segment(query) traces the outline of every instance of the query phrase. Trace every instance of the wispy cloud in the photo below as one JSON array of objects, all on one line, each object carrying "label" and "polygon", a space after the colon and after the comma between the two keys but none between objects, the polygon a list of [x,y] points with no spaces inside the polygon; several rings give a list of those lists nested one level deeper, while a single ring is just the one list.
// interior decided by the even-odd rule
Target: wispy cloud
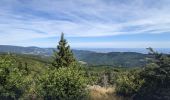
[{"label": "wispy cloud", "polygon": [[58,37],[62,31],[63,32],[66,33],[67,37],[92,37],[113,36],[117,35],[138,34],[162,34],[170,32],[170,0],[156,0],[158,1],[152,0],[11,0],[1,0],[0,7],[0,40],[1,44],[7,44],[15,42],[17,43],[25,41],[30,41],[33,39],[47,38]]}]

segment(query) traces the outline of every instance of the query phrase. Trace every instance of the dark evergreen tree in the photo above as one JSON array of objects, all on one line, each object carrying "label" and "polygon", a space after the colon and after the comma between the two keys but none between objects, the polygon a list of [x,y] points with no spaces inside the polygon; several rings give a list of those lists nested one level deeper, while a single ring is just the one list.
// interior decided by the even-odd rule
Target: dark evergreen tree
[{"label": "dark evergreen tree", "polygon": [[169,55],[165,54],[161,54],[157,52],[155,52],[152,48],[148,48],[148,49],[150,52],[149,53],[152,57],[150,64],[144,68],[142,72],[140,73],[141,77],[142,78],[146,81],[145,82],[137,94],[134,98],[134,100],[170,100],[170,59]]},{"label": "dark evergreen tree", "polygon": [[19,70],[21,71],[22,69],[22,62],[19,62],[18,65]]},{"label": "dark evergreen tree", "polygon": [[25,69],[24,69],[27,75],[29,74],[28,64],[29,63],[25,62]]},{"label": "dark evergreen tree", "polygon": [[61,39],[60,39],[58,47],[57,45],[57,49],[58,50],[54,51],[54,60],[52,64],[55,68],[64,67],[69,67],[74,61],[75,63],[75,59],[69,45],[68,44],[66,40],[65,38],[64,40],[64,33],[61,34]]}]

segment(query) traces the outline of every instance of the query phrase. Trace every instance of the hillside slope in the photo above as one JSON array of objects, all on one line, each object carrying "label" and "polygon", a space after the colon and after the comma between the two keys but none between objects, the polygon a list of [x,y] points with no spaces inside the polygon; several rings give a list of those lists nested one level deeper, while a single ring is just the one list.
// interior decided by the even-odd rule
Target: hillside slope
[{"label": "hillside slope", "polygon": [[[132,67],[140,67],[145,65],[146,63],[146,59],[148,55],[139,53],[131,52],[118,52],[102,53],[98,53],[93,51],[77,50],[73,50],[73,52],[76,58],[80,61],[86,62],[87,64],[92,66],[105,65],[111,66]],[[4,45],[0,45],[0,52],[6,53],[8,52],[20,54],[25,54],[37,55],[42,58],[45,59],[46,59],[52,56],[54,48],[48,48],[30,47],[26,47],[14,46]],[[23,55],[25,56],[27,55]]]}]

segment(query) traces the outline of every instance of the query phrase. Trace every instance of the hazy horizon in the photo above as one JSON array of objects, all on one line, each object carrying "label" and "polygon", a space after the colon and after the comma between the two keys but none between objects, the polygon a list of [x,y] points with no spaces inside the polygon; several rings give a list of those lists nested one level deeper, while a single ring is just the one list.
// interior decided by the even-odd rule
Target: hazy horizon
[{"label": "hazy horizon", "polygon": [[[145,48],[70,48],[74,50],[79,50],[92,51],[101,53],[116,52],[134,52],[146,54],[148,53],[148,50]],[[163,53],[170,54],[170,48],[153,48],[154,50],[160,53]],[[0,45],[0,47],[3,46],[7,46],[7,47],[11,46],[22,47],[36,47],[40,48],[47,49],[51,48],[52,49],[57,47],[45,47],[31,46],[23,46],[9,45]]]}]

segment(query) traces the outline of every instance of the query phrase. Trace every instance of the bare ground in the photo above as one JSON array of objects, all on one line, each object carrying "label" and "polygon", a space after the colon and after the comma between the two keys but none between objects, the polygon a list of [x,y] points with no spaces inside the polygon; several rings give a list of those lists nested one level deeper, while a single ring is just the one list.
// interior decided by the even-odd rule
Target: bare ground
[{"label": "bare ground", "polygon": [[130,98],[116,95],[115,90],[115,88],[113,87],[109,87],[107,88],[96,85],[92,86],[88,86],[88,88],[90,91],[90,100],[132,100]]}]

